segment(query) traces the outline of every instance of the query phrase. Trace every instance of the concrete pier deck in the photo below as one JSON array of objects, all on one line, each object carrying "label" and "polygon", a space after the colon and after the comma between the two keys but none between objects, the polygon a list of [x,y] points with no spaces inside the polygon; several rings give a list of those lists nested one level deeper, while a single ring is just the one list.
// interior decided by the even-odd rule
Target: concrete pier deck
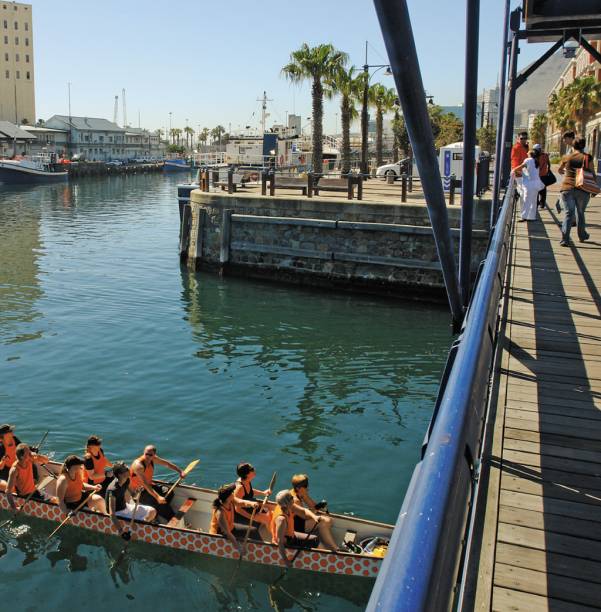
[{"label": "concrete pier deck", "polygon": [[470,558],[474,610],[579,611],[601,609],[601,294],[601,215],[598,198],[592,199],[586,215],[592,240],[580,244],[573,227],[574,246],[566,248],[559,245],[561,215],[556,214],[554,205],[557,194],[550,194],[551,209],[543,211],[536,222],[514,224],[512,252],[507,282],[498,356],[498,373],[492,391],[491,415],[478,503],[478,527]]}]

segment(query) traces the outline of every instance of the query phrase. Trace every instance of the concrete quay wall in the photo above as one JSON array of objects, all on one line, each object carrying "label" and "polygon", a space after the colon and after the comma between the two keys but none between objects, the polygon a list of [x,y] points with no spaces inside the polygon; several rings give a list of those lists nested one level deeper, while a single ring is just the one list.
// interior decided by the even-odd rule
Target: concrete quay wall
[{"label": "concrete quay wall", "polygon": [[[374,204],[331,199],[327,201],[294,196],[273,198],[252,194],[231,194],[209,193],[193,190],[183,217],[181,251],[190,268],[215,270],[221,273],[322,287],[389,295],[412,299],[445,300],[444,287],[433,236],[425,204]],[[475,212],[472,268],[475,273],[486,249],[489,233],[485,230],[490,203],[481,201]],[[455,249],[458,254],[460,208],[448,209]]]}]

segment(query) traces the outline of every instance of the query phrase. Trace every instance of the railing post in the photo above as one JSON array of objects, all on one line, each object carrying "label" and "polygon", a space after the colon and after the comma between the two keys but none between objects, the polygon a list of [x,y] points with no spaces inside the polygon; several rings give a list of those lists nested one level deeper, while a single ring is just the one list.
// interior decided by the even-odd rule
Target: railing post
[{"label": "railing post", "polygon": [[313,194],[313,173],[308,171],[307,176],[307,196],[308,198],[312,198]]},{"label": "railing post", "polygon": [[266,196],[267,192],[267,173],[264,169],[261,172],[261,194],[262,196]]},{"label": "railing post", "polygon": [[456,179],[454,174],[453,173],[450,177],[449,188],[449,205],[454,205],[454,201],[456,184]]},{"label": "railing post", "polygon": [[272,169],[269,174],[269,192],[270,196],[274,196],[275,194],[275,169]]},{"label": "railing post", "polygon": [[347,178],[347,199],[352,201],[353,197],[354,186],[351,174],[349,173],[346,178]]},{"label": "railing post", "polygon": [[406,174],[401,175],[401,202],[404,203],[407,201],[407,189],[408,183]]},{"label": "railing post", "polygon": [[357,182],[357,198],[358,200],[362,200],[363,196],[363,179],[362,175],[358,174],[356,178]]},{"label": "railing post", "polygon": [[233,168],[229,168],[228,170],[227,179],[227,184],[228,194],[232,194],[234,191],[234,187],[233,178],[234,172]]}]

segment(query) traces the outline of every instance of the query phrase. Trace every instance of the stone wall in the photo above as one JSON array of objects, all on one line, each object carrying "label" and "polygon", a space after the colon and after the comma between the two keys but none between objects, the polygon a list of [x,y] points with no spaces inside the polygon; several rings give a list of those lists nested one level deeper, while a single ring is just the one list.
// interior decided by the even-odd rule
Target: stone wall
[{"label": "stone wall", "polygon": [[[272,198],[251,194],[226,195],[196,191],[191,192],[190,209],[190,238],[183,246],[190,267],[197,269],[203,268],[250,277],[263,278],[316,286],[386,294],[415,299],[446,300],[440,267],[426,206],[413,204],[367,204],[356,202],[319,200],[303,198]],[[472,265],[474,273],[485,252],[489,234],[484,229],[488,220],[489,202],[476,204]],[[448,209],[455,249],[458,254],[460,208]]]}]

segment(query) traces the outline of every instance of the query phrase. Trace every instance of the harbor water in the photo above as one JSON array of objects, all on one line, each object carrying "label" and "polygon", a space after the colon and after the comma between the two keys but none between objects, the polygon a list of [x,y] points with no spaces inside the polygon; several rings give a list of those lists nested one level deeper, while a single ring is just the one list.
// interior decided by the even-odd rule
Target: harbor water
[{"label": "harbor water", "polygon": [[[235,464],[246,459],[257,467],[256,487],[264,488],[277,469],[277,490],[287,487],[293,473],[309,473],[312,497],[328,499],[330,510],[394,523],[429,421],[442,368],[451,341],[448,312],[441,308],[353,295],[327,293],[188,271],[179,265],[176,185],[184,176],[134,175],[83,179],[72,184],[11,188],[0,185],[0,421],[16,424],[16,435],[33,444],[49,429],[45,450],[59,461],[68,453],[81,453],[88,434],[101,435],[108,458],[131,461],[149,442],[157,445],[159,454],[183,467],[197,457],[201,462],[188,481],[213,488],[235,479]],[[112,569],[123,540],[65,527],[47,546],[46,539],[55,525],[26,519],[0,531],[0,596],[19,610],[58,610],[76,604],[89,610],[285,610],[362,610],[374,581],[291,571],[278,589],[269,587],[281,571],[277,568],[234,562],[132,542],[125,560]]]}]

